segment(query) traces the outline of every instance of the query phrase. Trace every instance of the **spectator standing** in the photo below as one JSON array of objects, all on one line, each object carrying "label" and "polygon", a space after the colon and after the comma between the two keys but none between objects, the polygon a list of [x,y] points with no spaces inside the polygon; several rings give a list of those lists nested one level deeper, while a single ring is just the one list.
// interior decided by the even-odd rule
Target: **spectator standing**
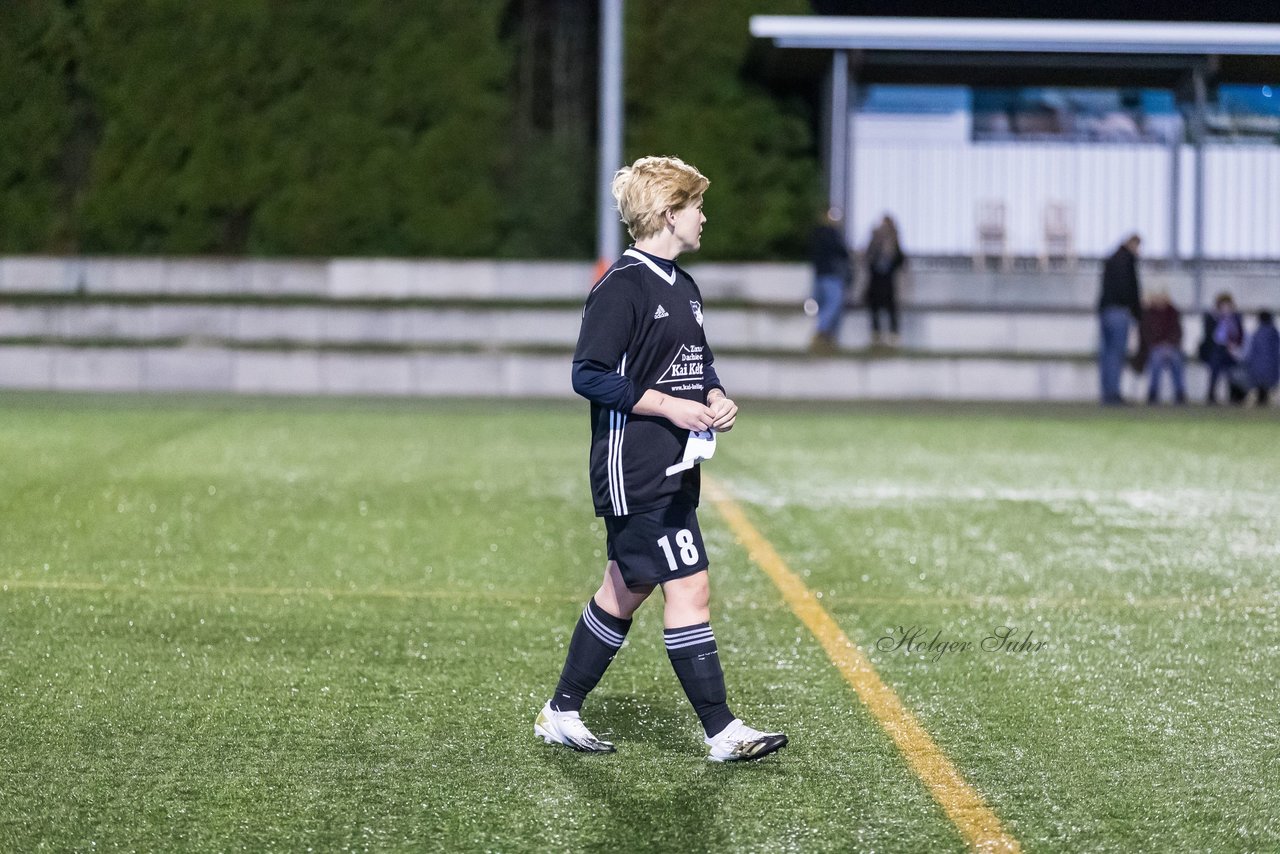
[{"label": "spectator standing", "polygon": [[813,297],[818,307],[815,333],[810,345],[811,353],[833,353],[837,348],[837,339],[844,307],[846,291],[852,280],[852,266],[848,248],[841,231],[842,213],[837,207],[826,210],[812,233],[810,246],[813,269]]},{"label": "spectator standing", "polygon": [[1252,388],[1256,393],[1256,401],[1258,406],[1267,406],[1272,391],[1280,382],[1280,334],[1275,325],[1272,313],[1264,310],[1258,313],[1258,327],[1250,337],[1244,360]]},{"label": "spectator standing", "polygon": [[865,254],[868,275],[867,302],[870,318],[873,345],[884,343],[881,333],[880,314],[883,310],[887,315],[889,333],[887,343],[895,347],[899,340],[899,322],[896,279],[899,269],[905,265],[906,259],[901,249],[898,229],[892,217],[886,214],[879,225],[872,232]]},{"label": "spectator standing", "polygon": [[1206,404],[1213,405],[1217,403],[1216,391],[1219,379],[1227,379],[1230,398],[1233,403],[1243,402],[1243,396],[1237,391],[1230,389],[1230,372],[1240,361],[1244,339],[1242,317],[1236,309],[1231,293],[1223,291],[1215,298],[1215,311],[1206,317],[1205,328],[1210,337],[1202,348],[1210,373]]},{"label": "spectator standing", "polygon": [[1165,291],[1157,291],[1150,299],[1144,311],[1140,328],[1140,351],[1146,355],[1146,362],[1150,373],[1147,400],[1150,405],[1159,401],[1159,390],[1162,374],[1168,371],[1173,387],[1174,401],[1180,405],[1186,402],[1184,375],[1184,355],[1182,351],[1182,323],[1180,313]]},{"label": "spectator standing", "polygon": [[1137,261],[1141,238],[1136,233],[1129,236],[1104,263],[1099,301],[1100,333],[1099,366],[1101,401],[1103,405],[1118,405],[1124,403],[1120,390],[1120,380],[1124,365],[1131,320],[1140,322],[1142,310]]}]

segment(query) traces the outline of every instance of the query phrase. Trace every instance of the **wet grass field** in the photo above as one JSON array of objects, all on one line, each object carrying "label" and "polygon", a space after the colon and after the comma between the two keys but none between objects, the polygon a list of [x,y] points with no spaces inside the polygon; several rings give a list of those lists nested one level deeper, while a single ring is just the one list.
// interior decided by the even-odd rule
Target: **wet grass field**
[{"label": "wet grass field", "polygon": [[[583,756],[534,741],[531,719],[554,685],[572,626],[603,565],[603,528],[590,512],[586,475],[586,405],[552,403],[121,398],[6,394],[0,405],[0,850],[963,851],[964,839],[880,725],[709,503],[700,515],[712,561],[713,617],[734,710],[754,726],[785,728],[792,745],[755,766],[712,766],[663,650],[660,608],[647,605],[583,717],[619,748],[614,756]],[[748,404],[705,471],[729,492],[1026,851],[1259,851],[1280,849],[1275,653],[1280,642],[1280,425],[1271,413],[913,405],[776,406]]]}]

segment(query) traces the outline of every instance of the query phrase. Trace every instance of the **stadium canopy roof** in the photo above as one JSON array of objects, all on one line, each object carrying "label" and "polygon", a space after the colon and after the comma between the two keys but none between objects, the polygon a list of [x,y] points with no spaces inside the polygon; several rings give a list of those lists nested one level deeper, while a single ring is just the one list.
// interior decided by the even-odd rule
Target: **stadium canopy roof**
[{"label": "stadium canopy roof", "polygon": [[817,16],[752,16],[750,25],[753,36],[773,38],[779,47],[796,47],[893,50],[1161,54],[1251,54],[1280,56],[1280,25],[1217,23],[1047,20],[825,17]]},{"label": "stadium canopy roof", "polygon": [[[1275,82],[1280,76],[1280,25],[1254,23],[995,19],[759,15],[750,17],[750,33],[783,49],[829,57],[827,172],[830,206],[846,211],[851,197],[852,170],[848,116],[853,83],[913,83],[1012,86],[1040,85],[1171,88],[1188,107],[1189,129],[1195,153],[1193,177],[1193,249],[1196,304],[1201,302],[1203,274],[1205,115],[1209,81]],[[1177,167],[1171,177],[1171,259],[1177,259]]]},{"label": "stadium canopy roof", "polygon": [[1280,25],[1249,23],[920,18],[758,15],[750,18],[751,35],[770,40],[777,48],[857,52],[857,77],[866,82],[918,82],[981,85],[1052,85],[1184,87],[1188,70],[1200,66],[1217,81],[1271,83],[1280,78]]}]

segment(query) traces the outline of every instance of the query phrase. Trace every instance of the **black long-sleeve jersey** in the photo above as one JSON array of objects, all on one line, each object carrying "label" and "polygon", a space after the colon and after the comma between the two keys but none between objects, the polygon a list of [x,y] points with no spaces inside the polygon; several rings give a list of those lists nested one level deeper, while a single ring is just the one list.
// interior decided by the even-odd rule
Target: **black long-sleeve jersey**
[{"label": "black long-sleeve jersey", "polygon": [[669,271],[650,257],[632,247],[601,277],[587,298],[574,358],[573,389],[591,401],[592,438],[589,469],[596,515],[619,516],[648,512],[679,502],[697,505],[701,488],[698,466],[667,477],[665,468],[681,460],[689,433],[664,418],[631,414],[635,402],[649,389],[703,403],[711,388],[723,388],[713,368],[714,358],[704,333],[701,291],[687,272],[673,264]]}]

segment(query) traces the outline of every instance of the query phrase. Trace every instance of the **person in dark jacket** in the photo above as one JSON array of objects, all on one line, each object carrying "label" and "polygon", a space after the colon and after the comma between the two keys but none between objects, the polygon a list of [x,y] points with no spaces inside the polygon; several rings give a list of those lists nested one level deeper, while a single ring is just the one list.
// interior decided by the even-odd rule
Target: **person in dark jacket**
[{"label": "person in dark jacket", "polygon": [[1242,317],[1235,307],[1231,293],[1223,291],[1215,298],[1215,311],[1206,317],[1206,333],[1212,327],[1211,336],[1204,348],[1210,373],[1206,403],[1213,406],[1217,401],[1217,386],[1220,379],[1227,379],[1231,403],[1243,403],[1242,391],[1230,389],[1230,375],[1241,359],[1244,337]]},{"label": "person in dark jacket", "polygon": [[1244,359],[1252,389],[1256,392],[1256,401],[1258,406],[1267,406],[1270,394],[1280,382],[1280,334],[1275,325],[1272,313],[1268,311],[1260,311],[1258,315],[1258,326],[1250,338]]},{"label": "person in dark jacket", "polygon": [[1144,356],[1149,371],[1148,404],[1158,403],[1161,377],[1164,372],[1168,371],[1173,386],[1175,403],[1182,404],[1186,402],[1184,375],[1184,356],[1181,348],[1183,335],[1180,313],[1166,292],[1158,291],[1151,297],[1143,314],[1140,329],[1140,351]]},{"label": "person in dark jacket", "polygon": [[825,211],[820,222],[812,231],[810,246],[813,269],[813,297],[817,306],[817,320],[815,333],[810,346],[811,352],[823,354],[834,352],[844,307],[846,290],[852,282],[852,266],[849,251],[841,230],[842,212],[835,207]]},{"label": "person in dark jacket", "polygon": [[1142,313],[1141,296],[1137,267],[1137,261],[1141,238],[1136,232],[1126,239],[1104,263],[1098,308],[1100,320],[1099,368],[1101,401],[1104,405],[1123,404],[1119,382],[1124,365],[1131,320],[1140,323]]},{"label": "person in dark jacket", "polygon": [[881,335],[880,314],[883,310],[887,315],[889,332],[887,342],[895,347],[898,343],[899,323],[896,280],[899,270],[905,265],[906,259],[901,249],[898,230],[893,218],[886,214],[879,225],[873,230],[865,254],[868,277],[866,297],[870,318],[873,344],[881,344],[884,340]]}]

